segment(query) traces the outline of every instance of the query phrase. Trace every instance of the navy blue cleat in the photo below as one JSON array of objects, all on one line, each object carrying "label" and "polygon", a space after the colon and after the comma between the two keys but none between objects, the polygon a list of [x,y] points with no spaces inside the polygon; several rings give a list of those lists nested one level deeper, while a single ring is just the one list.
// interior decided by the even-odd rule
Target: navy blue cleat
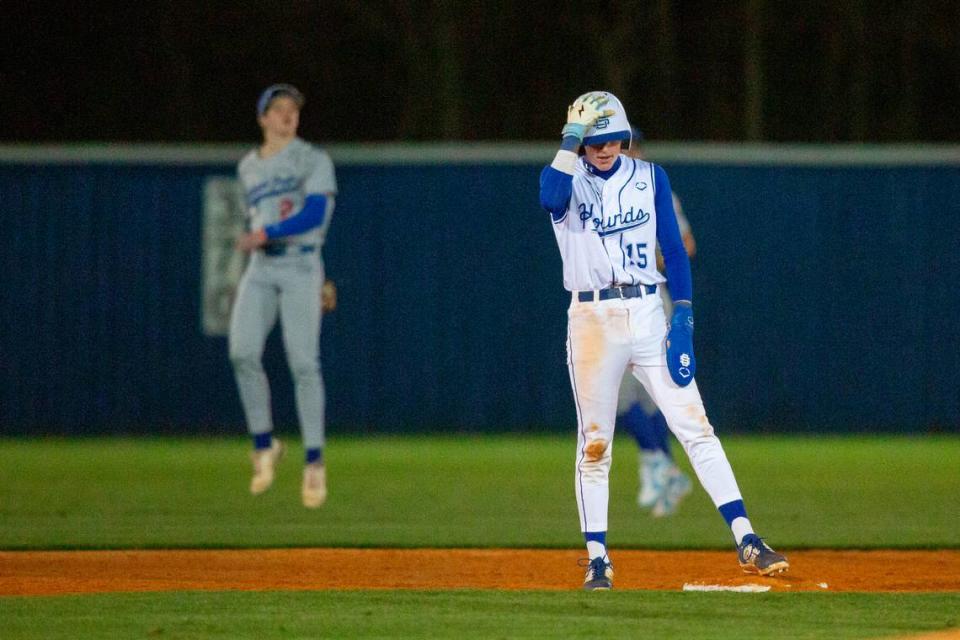
[{"label": "navy blue cleat", "polygon": [[585,577],[583,589],[588,591],[599,590],[608,590],[612,589],[612,581],[614,573],[611,562],[606,562],[601,556],[589,561]]},{"label": "navy blue cleat", "polygon": [[789,564],[785,556],[776,552],[771,548],[757,534],[748,534],[743,538],[741,543],[738,547],[738,559],[741,567],[745,573],[756,574],[768,576],[785,572],[789,568]]}]

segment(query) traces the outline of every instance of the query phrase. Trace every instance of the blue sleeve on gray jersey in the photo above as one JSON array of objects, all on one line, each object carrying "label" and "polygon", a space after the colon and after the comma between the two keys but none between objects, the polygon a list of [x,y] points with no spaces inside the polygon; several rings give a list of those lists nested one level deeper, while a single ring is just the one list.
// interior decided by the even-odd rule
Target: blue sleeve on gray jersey
[{"label": "blue sleeve on gray jersey", "polygon": [[554,222],[559,222],[564,216],[567,210],[572,193],[572,176],[547,165],[540,175],[540,204],[546,211],[550,212]]},{"label": "blue sleeve on gray jersey", "polygon": [[689,260],[682,241],[673,205],[672,190],[666,173],[659,165],[654,165],[655,195],[657,238],[664,261],[668,285],[671,295],[675,301],[683,300],[692,301],[692,280]]},{"label": "blue sleeve on gray jersey", "polygon": [[325,195],[312,194],[307,196],[303,208],[296,214],[278,223],[266,226],[264,230],[269,239],[275,239],[305,232],[322,224],[326,215],[327,199]]}]

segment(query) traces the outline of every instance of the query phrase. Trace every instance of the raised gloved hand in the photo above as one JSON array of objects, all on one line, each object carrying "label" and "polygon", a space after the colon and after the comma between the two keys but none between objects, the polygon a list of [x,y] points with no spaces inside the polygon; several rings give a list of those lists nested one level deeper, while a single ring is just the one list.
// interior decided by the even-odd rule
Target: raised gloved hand
[{"label": "raised gloved hand", "polygon": [[686,386],[694,379],[696,367],[696,361],[693,351],[692,339],[694,324],[691,307],[689,303],[680,302],[675,305],[668,332],[666,346],[666,353],[667,367],[673,381],[679,386]]},{"label": "raised gloved hand", "polygon": [[599,118],[612,116],[615,112],[611,109],[600,109],[608,102],[608,98],[601,93],[588,93],[577,98],[568,108],[567,123],[562,130],[562,137],[573,136],[582,141],[587,129],[594,124]]}]

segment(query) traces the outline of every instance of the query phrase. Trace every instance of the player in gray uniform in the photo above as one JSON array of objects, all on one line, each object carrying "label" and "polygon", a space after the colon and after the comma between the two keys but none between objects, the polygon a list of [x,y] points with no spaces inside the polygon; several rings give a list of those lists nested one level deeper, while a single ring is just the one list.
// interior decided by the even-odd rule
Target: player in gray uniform
[{"label": "player in gray uniform", "polygon": [[[621,384],[617,410],[618,421],[629,431],[638,444],[639,487],[637,502],[642,509],[649,509],[652,517],[663,517],[673,514],[684,497],[692,491],[692,483],[675,462],[670,448],[669,431],[663,414],[643,387],[628,371]],[[684,213],[678,196],[673,192],[672,199],[682,242],[688,257],[692,259],[696,252],[696,244],[691,227]],[[644,139],[643,132],[633,127],[630,148],[624,151],[624,155],[643,160],[641,145]],[[667,287],[659,287],[666,318],[672,315],[673,303]],[[662,255],[658,248],[656,253],[658,269],[663,270]]]},{"label": "player in gray uniform", "polygon": [[[706,414],[695,379],[696,365],[693,348],[692,288],[689,261],[680,238],[667,173],[658,165],[621,155],[622,144],[629,146],[632,131],[621,103],[608,92],[591,92],[578,97],[569,108],[561,145],[552,163],[543,169],[540,179],[540,204],[549,213],[562,260],[564,287],[571,293],[567,341],[568,369],[576,408],[578,428],[574,487],[588,558],[584,589],[611,589],[614,571],[606,548],[610,472],[617,401],[624,370],[629,370],[643,385],[663,413],[669,427],[682,444],[702,485],[730,528],[738,551],[738,560],[744,571],[768,575],[788,569],[787,559],[769,547],[752,529],[732,468]],[[657,290],[668,281],[676,304],[668,325]],[[653,252],[660,244],[667,276],[658,271]]]},{"label": "player in gray uniform", "polygon": [[304,506],[315,509],[325,503],[327,492],[323,449],[325,442],[325,394],[319,359],[321,315],[320,291],[325,278],[321,250],[333,211],[337,187],[332,162],[327,153],[296,137],[300,110],[305,101],[301,93],[291,85],[279,84],[266,88],[257,103],[258,120],[263,133],[263,143],[240,161],[237,171],[245,192],[249,231],[238,239],[237,248],[252,253],[232,310],[229,338],[229,351],[249,432],[253,438],[251,494],[258,495],[272,486],[276,465],[286,449],[273,435],[269,385],[261,362],[265,342],[279,315],[287,361],[294,381],[297,411],[306,454],[301,493]]}]

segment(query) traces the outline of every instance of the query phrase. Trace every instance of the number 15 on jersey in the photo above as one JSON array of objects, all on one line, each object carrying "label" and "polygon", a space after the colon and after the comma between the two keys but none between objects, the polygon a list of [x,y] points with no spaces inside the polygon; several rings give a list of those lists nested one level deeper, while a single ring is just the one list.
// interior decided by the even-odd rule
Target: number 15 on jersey
[{"label": "number 15 on jersey", "polygon": [[634,244],[628,244],[625,248],[628,260],[630,261],[631,265],[635,265],[639,268],[644,269],[647,265],[647,255],[645,250],[647,246],[647,243],[638,243]]}]

